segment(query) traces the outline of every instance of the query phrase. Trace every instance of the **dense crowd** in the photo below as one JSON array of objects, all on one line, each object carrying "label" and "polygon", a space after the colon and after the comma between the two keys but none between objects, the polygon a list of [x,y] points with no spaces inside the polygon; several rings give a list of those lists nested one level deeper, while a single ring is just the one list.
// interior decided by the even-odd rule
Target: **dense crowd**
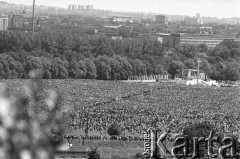
[{"label": "dense crowd", "polygon": [[[71,116],[72,118],[70,125],[73,129],[80,129],[85,131],[85,139],[95,140],[110,139],[109,135],[104,137],[104,132],[106,132],[110,124],[116,123],[121,127],[122,135],[119,137],[113,139],[120,140],[124,140],[130,136],[143,136],[143,132],[147,130],[150,127],[157,127],[163,130],[167,128],[171,130],[172,134],[180,134],[186,126],[196,123],[202,122],[206,122],[214,126],[214,128],[219,134],[227,133],[240,134],[239,130],[240,124],[239,101],[239,88],[236,87],[232,88],[220,88],[200,87],[176,85],[168,85],[158,84],[153,87],[149,87],[149,89],[145,89],[139,90],[134,93],[129,93],[120,97],[111,99],[101,102],[96,102],[89,106],[79,107],[77,111],[72,112]],[[96,135],[89,136],[88,132],[96,132]]]},{"label": "dense crowd", "polygon": [[[133,136],[127,136],[117,135],[119,136],[115,135],[109,136],[93,135],[86,135],[88,136],[84,135],[66,135],[62,138],[67,139],[77,139],[81,141],[82,140],[111,140],[126,141],[143,141],[144,139],[143,137]],[[56,137],[58,136],[54,136],[52,137]]]}]

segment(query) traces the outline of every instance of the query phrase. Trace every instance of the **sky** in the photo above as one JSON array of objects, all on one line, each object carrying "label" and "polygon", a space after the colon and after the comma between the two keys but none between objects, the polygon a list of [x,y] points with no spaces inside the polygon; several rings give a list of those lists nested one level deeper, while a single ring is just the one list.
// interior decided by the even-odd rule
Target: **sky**
[{"label": "sky", "polygon": [[[118,11],[123,11],[144,12],[174,15],[185,15],[194,16],[199,13],[203,16],[215,17],[222,18],[236,17],[240,17],[240,0],[35,0],[36,5],[40,5],[53,6],[67,8],[68,4],[73,4],[94,5],[94,9],[100,9]],[[33,0],[1,0],[10,3],[31,5],[33,2]]]}]

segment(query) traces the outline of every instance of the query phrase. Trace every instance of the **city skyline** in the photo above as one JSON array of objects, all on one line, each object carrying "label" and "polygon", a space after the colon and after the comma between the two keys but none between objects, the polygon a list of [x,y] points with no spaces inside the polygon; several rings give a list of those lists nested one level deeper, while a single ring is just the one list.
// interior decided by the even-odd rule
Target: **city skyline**
[{"label": "city skyline", "polygon": [[[61,1],[53,0],[49,1],[45,0],[36,0],[36,5],[43,5],[57,7],[67,8],[69,4],[74,4],[79,5],[77,4],[88,5],[94,5],[94,8],[98,9],[118,11],[133,12],[138,12],[155,13],[159,14],[178,15],[183,15],[194,16],[199,13],[203,16],[208,17],[206,16],[212,17],[225,18],[236,17],[240,17],[240,1],[238,0],[180,0],[150,0],[152,1],[146,0],[130,0],[132,1],[126,0],[80,0],[82,1],[76,0]],[[32,5],[32,0],[2,0],[9,3]]]}]

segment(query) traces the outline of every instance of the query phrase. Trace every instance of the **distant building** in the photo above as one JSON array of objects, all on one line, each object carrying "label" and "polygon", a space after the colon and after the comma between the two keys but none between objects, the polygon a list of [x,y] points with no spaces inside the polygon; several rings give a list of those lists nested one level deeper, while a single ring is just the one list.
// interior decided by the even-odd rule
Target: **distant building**
[{"label": "distant building", "polygon": [[78,5],[78,10],[84,10],[84,5]]},{"label": "distant building", "polygon": [[99,32],[99,30],[94,28],[84,28],[84,31],[82,31],[86,34],[92,35],[100,33]]},{"label": "distant building", "polygon": [[92,5],[87,5],[86,8],[86,10],[90,11],[94,10],[94,6]]},{"label": "distant building", "polygon": [[157,24],[168,25],[168,18],[164,15],[158,15],[155,17],[155,21]]},{"label": "distant building", "polygon": [[128,22],[133,23],[133,21],[131,17],[114,17],[113,20],[113,22],[117,22],[124,23]]},{"label": "distant building", "polygon": [[42,5],[38,6],[38,9],[42,11],[44,11],[45,9],[45,11],[49,9],[49,7],[47,6]]},{"label": "distant building", "polygon": [[9,14],[8,26],[8,30],[9,28],[13,28],[17,27],[18,23],[17,23],[19,20],[20,15],[14,14],[10,15]]},{"label": "distant building", "polygon": [[70,5],[72,4],[68,5],[68,10],[71,11],[75,11],[79,8],[78,7],[77,5]]},{"label": "distant building", "polygon": [[70,10],[71,12],[72,8],[72,5],[69,4],[68,6],[68,10]]},{"label": "distant building", "polygon": [[199,18],[197,19],[201,18],[201,17],[200,13],[196,13],[196,18]]},{"label": "distant building", "polygon": [[78,6],[76,5],[72,5],[72,11],[76,11]]},{"label": "distant building", "polygon": [[219,44],[224,40],[228,40],[233,41],[240,42],[240,39],[235,37],[222,37],[210,35],[197,35],[187,34],[185,35],[181,35],[180,38],[180,44],[192,44],[194,45],[205,44],[210,48],[216,47]]},{"label": "distant building", "polygon": [[123,38],[117,31],[116,29],[112,28],[105,28],[105,30],[101,32],[105,35],[105,36],[112,39],[113,40],[122,40]]},{"label": "distant building", "polygon": [[[32,29],[32,17],[30,16],[26,16],[15,14],[13,14],[8,16],[9,17],[8,24],[8,30],[15,31],[31,31]],[[40,29],[39,28],[42,24],[42,19],[49,19],[49,17],[39,16],[41,17],[37,17],[34,19],[35,25],[35,30],[36,32]]]},{"label": "distant building", "polygon": [[211,34],[212,35],[213,34],[213,30],[212,27],[204,27],[202,26],[198,29],[200,30],[200,34]]},{"label": "distant building", "polygon": [[146,34],[148,35],[144,34],[140,35],[140,37],[153,39],[154,40],[158,41],[163,44],[165,44],[172,48],[176,48],[180,43],[180,34],[172,34],[160,33],[156,33],[151,35]]},{"label": "distant building", "polygon": [[159,42],[163,43],[161,44],[165,44],[169,45],[169,47],[173,48],[177,47],[180,43],[180,34],[170,34],[160,33],[156,33],[155,36],[157,36]]},{"label": "distant building", "polygon": [[194,18],[196,17],[192,18],[188,17],[184,19],[184,22],[188,25],[198,25],[198,18]]},{"label": "distant building", "polygon": [[203,19],[201,18],[192,17],[188,17],[184,19],[184,22],[188,25],[203,25]]},{"label": "distant building", "polygon": [[0,30],[7,30],[8,26],[8,22],[9,24],[8,20],[8,16],[2,14],[1,16],[0,14]]}]

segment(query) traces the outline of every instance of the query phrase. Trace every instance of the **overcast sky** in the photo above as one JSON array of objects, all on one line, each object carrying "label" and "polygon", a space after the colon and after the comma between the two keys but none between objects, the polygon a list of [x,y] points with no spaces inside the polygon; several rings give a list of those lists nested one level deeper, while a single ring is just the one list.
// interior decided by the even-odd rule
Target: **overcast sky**
[{"label": "overcast sky", "polygon": [[[203,16],[220,17],[218,18],[229,17],[240,17],[240,0],[36,0],[36,5],[42,5],[62,7],[67,8],[68,4],[81,4],[85,5],[89,4],[94,5],[94,8],[99,9],[118,11],[126,11],[145,12],[160,13],[165,14],[188,15],[193,16],[197,13],[199,13]],[[25,4],[29,5],[32,4],[33,0],[2,0],[10,3],[21,4]]]}]

